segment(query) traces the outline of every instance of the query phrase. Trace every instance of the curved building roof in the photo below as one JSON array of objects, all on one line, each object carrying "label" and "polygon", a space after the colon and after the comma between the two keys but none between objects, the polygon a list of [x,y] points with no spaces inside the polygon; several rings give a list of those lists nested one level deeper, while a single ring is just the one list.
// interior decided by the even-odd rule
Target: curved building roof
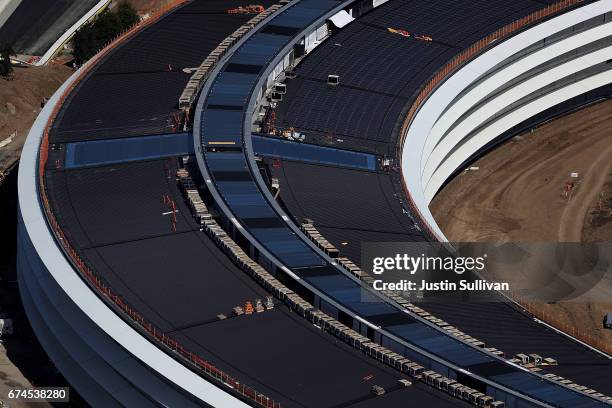
[{"label": "curved building roof", "polygon": [[[295,226],[265,191],[253,158],[253,149],[273,158],[282,147],[250,134],[250,114],[268,66],[296,41],[296,35],[349,4],[334,0],[299,0],[291,3],[244,38],[218,68],[200,98],[193,135],[180,132],[177,102],[191,75],[213,48],[253,16],[227,13],[227,9],[246,4],[239,0],[196,0],[181,6],[118,46],[93,67],[63,103],[49,133],[49,157],[43,178],[53,213],[71,246],[100,280],[148,321],[193,352],[232,377],[285,406],[308,407],[337,406],[397,406],[407,400],[418,406],[459,406],[465,404],[419,382],[406,389],[395,385],[405,376],[332,337],[278,302],[274,309],[248,316],[232,316],[232,307],[266,297],[268,292],[236,266],[194,219],[175,178],[183,156],[197,154],[204,173],[195,182],[212,184],[207,202],[217,202],[219,212],[231,212],[235,225],[310,289],[320,292],[322,298],[365,320],[418,350],[538,401],[568,406],[600,406],[599,402],[556,384],[546,382],[449,336],[364,289],[298,233]],[[415,241],[428,239],[408,215],[399,174],[377,171],[375,157],[395,155],[398,128],[419,87],[448,60],[489,33],[552,2],[531,0],[475,2],[391,0],[340,30],[311,53],[296,68],[297,77],[288,81],[288,92],[276,111],[279,125],[303,129],[316,144],[347,150],[340,164],[320,158],[335,156],[329,151],[287,153],[279,166],[268,166],[283,187],[280,196],[289,215],[295,219],[312,218],[323,235],[357,263],[361,241]],[[545,341],[561,364],[555,371],[603,392],[612,393],[606,374],[612,365],[599,355],[537,323],[514,306],[506,303],[466,304],[427,304],[433,313],[492,345],[507,351],[537,351]],[[434,37],[432,41],[410,41],[389,31],[388,27]],[[332,89],[325,84],[329,73],[340,74],[341,85]],[[370,389],[375,384],[389,390],[383,397],[374,397]],[[273,0],[260,0],[259,5],[270,6]],[[597,365],[598,377],[588,368]],[[474,319],[475,306],[482,323]],[[197,171],[192,157],[189,170]]]},{"label": "curved building roof", "polygon": [[[320,407],[358,402],[384,406],[388,400],[407,398],[425,405],[454,406],[458,403],[421,385],[407,389],[398,389],[371,403],[369,375],[381,386],[390,390],[403,375],[373,360],[364,359],[361,353],[317,329],[280,303],[271,311],[249,317],[232,317],[232,308],[249,300],[264,299],[268,293],[241,270],[200,230],[183,199],[176,180],[177,157],[189,152],[179,146],[178,153],[142,157],[142,146],[173,130],[172,116],[178,112],[176,103],[189,78],[182,68],[195,67],[228,35],[253,16],[227,13],[226,9],[242,5],[241,1],[203,1],[188,3],[136,35],[97,64],[75,89],[61,109],[50,133],[51,150],[45,178],[48,196],[54,213],[69,241],[89,267],[119,296],[157,327],[221,370],[285,406]],[[137,151],[136,159],[109,164],[98,157],[112,147],[118,140],[136,143],[130,151]],[[170,197],[176,205],[177,221],[172,228],[163,196]],[[84,159],[78,146],[90,146],[91,159]],[[219,321],[218,314],[225,314],[231,318]]]}]

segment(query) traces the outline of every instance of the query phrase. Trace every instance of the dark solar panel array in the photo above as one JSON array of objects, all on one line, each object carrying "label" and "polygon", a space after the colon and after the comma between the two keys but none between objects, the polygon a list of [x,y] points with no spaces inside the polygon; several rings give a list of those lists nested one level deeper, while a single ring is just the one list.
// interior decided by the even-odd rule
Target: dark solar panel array
[{"label": "dark solar panel array", "polygon": [[486,35],[493,32],[502,26],[513,22],[542,7],[546,4],[538,0],[521,0],[498,2],[493,2],[489,0],[458,1],[454,0],[432,0],[425,2],[413,0],[400,0],[395,2],[383,11],[365,16],[359,21],[365,24],[372,24],[384,28],[390,27],[404,30],[417,35],[429,35],[437,42],[465,48]]},{"label": "dark solar panel array", "polygon": [[[543,3],[533,0],[493,3],[483,0],[458,4],[453,0],[437,0],[425,2],[410,0],[397,0],[373,11],[341,30],[305,59],[297,68],[297,78],[289,81],[285,100],[277,110],[277,122],[280,126],[297,128],[321,143],[327,144],[323,135],[333,135],[332,141],[340,137],[345,148],[394,155],[393,130],[402,111],[425,81],[441,66],[464,48],[504,25],[543,7]],[[340,75],[339,87],[331,87],[326,84],[328,74]],[[414,37],[409,38],[388,32],[388,28],[400,29],[409,31]],[[433,43],[415,39],[414,35],[427,35],[433,37]]]},{"label": "dark solar panel array", "polygon": [[[280,305],[271,312],[232,318],[231,308],[248,300],[264,299],[268,293],[237,267],[196,225],[177,188],[174,176],[176,169],[175,160],[158,160],[82,169],[53,171],[47,175],[55,213],[73,245],[88,264],[114,291],[154,324],[212,363],[288,407],[320,407],[371,399],[370,384],[362,378],[374,374],[375,381],[391,391],[400,374],[372,360],[363,358],[361,353],[330,337]],[[412,400],[425,402],[433,398],[441,406],[456,406],[456,402],[441,394],[435,398],[425,386],[412,387],[408,395]],[[172,230],[162,195],[169,195],[175,202],[178,208],[176,230]],[[220,312],[228,316],[228,320],[217,320]]]},{"label": "dark solar panel array", "polygon": [[[178,112],[178,100],[191,74],[183,72],[183,68],[197,67],[208,54],[213,49],[239,26],[246,22],[253,15],[229,14],[225,10],[245,4],[239,0],[199,0],[190,3],[147,28],[112,53],[112,57],[103,61],[64,106],[51,134],[51,141],[57,143],[166,133],[170,131],[174,115]],[[273,4],[273,0],[257,1],[266,7]]]},{"label": "dark solar panel array", "polygon": [[[49,188],[56,216],[68,234],[78,231],[83,231],[83,237],[79,236],[69,237],[77,250],[127,241],[140,240],[166,234],[172,231],[171,218],[161,214],[170,210],[164,199],[163,195],[169,195],[177,204],[183,201],[176,187],[175,175],[176,169],[175,159],[169,159],[91,168],[48,172]],[[188,216],[189,212],[185,206],[180,212],[186,215],[177,218],[177,233],[191,230],[195,227]],[[78,213],[78,219],[70,219],[67,214]]]},{"label": "dark solar panel array", "polygon": [[585,348],[550,329],[546,328],[526,315],[520,312],[511,304],[505,303],[439,302],[423,303],[423,308],[489,345],[504,351],[508,357],[520,353],[534,353],[547,357],[552,357],[558,361],[560,365],[547,367],[546,371],[552,372],[575,381],[580,384],[588,386],[608,395],[612,394],[612,382],[608,381],[612,373],[612,363],[601,355],[589,351]]},{"label": "dark solar panel array", "polygon": [[[499,27],[541,6],[532,1],[504,2],[492,7],[490,2],[472,2],[450,12],[444,10],[454,6],[454,1],[417,2],[400,0],[392,2],[360,19],[342,30],[305,59],[297,69],[298,78],[290,80],[277,119],[285,126],[293,126],[307,134],[307,140],[365,151],[375,151],[393,154],[394,147],[393,136],[392,130],[402,106],[406,105],[427,77],[459,50]],[[326,167],[284,162],[280,168],[271,170],[280,181],[283,202],[291,214],[299,220],[305,217],[312,219],[320,232],[354,262],[361,263],[361,242],[392,241],[413,241],[410,228],[392,221],[398,218],[393,205],[386,207],[373,196],[380,188],[365,182],[366,177],[358,172]],[[546,369],[608,394],[612,393],[612,383],[606,379],[612,375],[612,365],[609,360],[538,324],[511,305],[503,303],[466,303],[426,303],[426,310],[510,355],[521,352],[542,354],[559,360],[561,365]],[[434,43],[424,43],[389,33],[387,27],[407,30],[413,33],[431,35]],[[381,185],[388,185],[388,203],[403,195],[402,189],[392,187],[391,177],[380,175]],[[325,84],[327,74],[340,74],[340,87],[330,87]],[[396,92],[393,102],[381,103],[381,92]],[[352,124],[365,114],[369,123]],[[379,221],[378,226],[372,225],[373,220]],[[356,87],[362,97],[356,97]],[[463,25],[462,18],[471,23]]]},{"label": "dark solar panel array", "polygon": [[301,222],[304,218],[312,219],[324,236],[340,249],[342,255],[356,262],[361,262],[361,242],[384,242],[421,241],[425,239],[415,227],[411,220],[404,212],[387,174],[365,172],[352,169],[343,169],[332,166],[324,166],[287,161],[282,161],[279,167],[269,161],[269,167],[274,177],[278,178],[280,186],[280,196],[289,213],[294,216],[297,222]]},{"label": "dark solar panel array", "polygon": [[55,143],[64,143],[89,140],[108,139],[153,134],[161,134],[171,131],[172,115],[177,112],[176,105],[189,76],[181,71],[165,72],[156,72],[135,74],[101,75],[94,74],[81,84],[77,93],[71,97],[66,109],[61,112],[59,119],[53,127],[50,139]]},{"label": "dark solar panel array", "polygon": [[[326,334],[313,326],[307,327],[303,326],[296,315],[285,316],[280,312],[275,310],[246,317],[229,319],[210,325],[204,325],[182,330],[175,334],[180,341],[203,355],[213,355],[213,362],[223,369],[240,371],[254,367],[259,367],[255,385],[258,390],[271,393],[275,390],[286,390],[286,394],[278,400],[285,406],[296,407],[351,407],[357,403],[370,407],[400,407],[409,403],[414,406],[444,408],[470,405],[451,398],[418,382],[408,388],[398,387],[396,373],[382,369],[370,359],[364,359],[363,354],[354,350],[342,342],[329,342]],[[383,400],[371,393],[371,387],[375,384],[385,388],[386,392]],[[269,344],[275,344],[276,358],[272,359],[257,350],[269,348]],[[233,353],[226,353],[229,348]]]},{"label": "dark solar panel array", "polygon": [[[336,146],[352,150],[362,150],[382,154],[389,154],[392,150],[386,148],[388,136],[393,130],[396,121],[407,101],[405,98],[397,98],[393,95],[384,93],[375,93],[359,88],[344,86],[332,87],[318,80],[298,78],[289,81],[285,98],[288,102],[277,109],[277,118],[283,127],[294,127],[306,134],[307,139],[310,143],[313,131],[323,138],[328,137],[333,141],[339,138],[344,140]],[[330,75],[338,70],[329,70]],[[284,113],[285,105],[289,112]],[[367,148],[362,147],[363,142]],[[303,105],[296,101],[302,101]]]},{"label": "dark solar panel array", "polygon": [[[301,279],[353,313],[412,344],[451,363],[537,399],[553,402],[563,407],[600,406],[604,404],[553,383],[543,381],[531,374],[502,362],[443,333],[404,313],[370,293],[336,269],[332,267],[311,248],[306,246],[281,218],[264,196],[250,171],[246,153],[242,149],[242,138],[249,138],[251,134],[242,134],[242,129],[236,128],[226,134],[219,135],[218,129],[223,123],[225,113],[244,114],[247,103],[264,68],[261,64],[269,63],[289,39],[289,30],[280,30],[279,27],[306,27],[318,16],[333,8],[336,4],[328,0],[304,0],[267,23],[274,26],[274,34],[264,28],[250,38],[242,47],[249,51],[239,51],[229,59],[205,96],[199,129],[203,155],[209,175],[221,197],[233,215],[254,238],[283,264],[291,268]],[[334,93],[339,111],[335,112],[336,118],[342,118],[342,108],[351,111],[379,96],[389,98],[390,103],[397,99],[380,91],[371,92],[368,101],[337,92],[340,89],[350,91],[360,90],[358,86],[347,86],[326,90]],[[233,72],[237,66],[247,65],[251,56],[253,66],[248,74],[242,68],[240,74]],[[376,43],[363,36],[360,47],[374,47]],[[524,14],[541,6],[530,2],[525,4]],[[503,24],[504,8],[500,7],[498,16],[499,24]],[[306,109],[310,119],[315,121],[318,113]],[[336,47],[334,37],[325,43],[327,47]],[[393,7],[383,7],[380,12],[384,15]],[[339,202],[344,202],[348,197],[343,197]],[[326,87],[325,83],[319,82],[320,86]],[[368,65],[363,60],[361,67]],[[369,71],[363,68],[363,74]]]},{"label": "dark solar panel array", "polygon": [[[169,80],[183,74],[134,72],[127,74],[93,74],[81,84],[70,104],[64,110],[62,124],[67,129],[61,141],[84,140],[89,151],[81,159],[97,167],[55,170],[54,159],[61,159],[66,149],[51,152],[46,181],[53,211],[72,245],[92,269],[121,297],[148,320],[184,343],[187,347],[246,384],[289,407],[317,407],[333,405],[346,406],[355,401],[371,401],[370,383],[362,378],[371,375],[393,395],[392,389],[401,375],[335,340],[278,304],[274,311],[241,318],[231,318],[231,308],[257,298],[264,299],[267,293],[232,263],[226,255],[195,224],[175,183],[176,160],[153,160],[143,156],[158,139],[144,140],[149,136],[116,140],[117,137],[162,131],[161,121],[156,119],[166,104],[174,103],[183,85]],[[155,63],[157,42],[175,45],[178,58],[187,52],[195,65],[213,48],[199,50],[201,55],[191,54],[192,41],[204,42],[220,36],[215,25],[200,26],[210,15],[245,2],[221,0],[200,0],[174,13],[203,19],[190,19],[184,30],[203,30],[195,38],[181,39],[165,28],[165,19],[159,22],[164,35],[135,47],[129,44],[147,33],[140,34],[125,45],[130,52],[116,51],[101,65],[109,70],[114,66],[132,69],[133,62],[143,61],[149,70]],[[403,392],[404,396],[423,405],[433,400],[442,407],[457,406],[457,401],[419,384]],[[177,207],[177,220],[174,231],[169,212],[173,209],[164,203],[164,195],[171,197]],[[105,115],[105,121],[92,128],[89,122],[97,110]],[[137,162],[99,165],[110,157]],[[239,201],[245,198],[239,189],[232,197]],[[216,319],[219,312],[230,316],[225,320]],[[238,28],[240,18],[225,30]],[[282,248],[283,240],[278,238],[275,243]],[[112,138],[110,142],[91,139]],[[229,180],[237,175],[225,174]],[[228,121],[240,122],[240,117]]]},{"label": "dark solar panel array", "polygon": [[[297,235],[283,222],[262,193],[254,179],[248,174],[249,168],[240,138],[234,133],[230,139],[218,140],[216,129],[222,121],[221,111],[245,112],[247,102],[258,79],[257,68],[253,68],[250,73],[241,73],[239,82],[233,83],[226,79],[235,67],[248,62],[244,55],[252,55],[257,66],[270,61],[280,50],[285,42],[278,27],[304,27],[310,23],[301,7],[308,5],[320,6],[320,14],[333,7],[333,3],[317,0],[305,0],[290,10],[296,19],[289,18],[288,10],[272,21],[276,34],[256,34],[243,45],[249,52],[238,52],[236,58],[232,56],[209,90],[201,114],[206,120],[202,120],[200,131],[203,154],[212,181],[231,212],[256,240],[303,280],[347,309],[400,338],[456,365],[535,398],[567,407],[603,405],[595,400],[549,382],[544,382],[532,375],[495,359],[444,334],[404,313],[371,294],[337,270],[331,267],[310,248],[305,246]],[[360,91],[359,86],[350,85],[327,90],[334,93],[340,111],[333,112],[339,119],[343,108],[352,113],[360,107],[360,98],[339,91]],[[371,92],[367,102],[388,98],[391,102],[398,99],[383,93],[386,88],[380,87],[381,91]],[[215,148],[221,143],[233,146],[230,150]],[[375,210],[370,207],[364,211],[377,219]],[[326,42],[327,47],[337,47],[333,38]],[[538,7],[529,2],[530,8],[525,5],[525,13]],[[362,46],[375,44],[364,37]],[[318,115],[309,110],[310,120],[315,120]],[[318,198],[321,187],[311,197]],[[344,195],[340,201],[344,203],[348,198]],[[295,200],[299,207],[303,200]],[[340,217],[340,212],[329,216]],[[497,16],[501,18],[503,7]],[[233,174],[233,178],[228,178],[228,173]],[[319,80],[320,86],[327,86]]]}]

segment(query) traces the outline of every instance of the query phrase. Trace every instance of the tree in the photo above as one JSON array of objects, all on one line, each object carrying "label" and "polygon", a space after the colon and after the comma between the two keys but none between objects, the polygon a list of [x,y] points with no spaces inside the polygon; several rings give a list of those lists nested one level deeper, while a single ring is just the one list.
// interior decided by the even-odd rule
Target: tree
[{"label": "tree", "polygon": [[99,47],[97,39],[95,37],[95,32],[92,21],[82,26],[75,34],[72,40],[73,46],[73,55],[76,61],[79,65],[91,58],[97,51]]},{"label": "tree", "polygon": [[7,77],[11,75],[13,71],[13,68],[10,59],[11,56],[15,56],[15,53],[11,45],[7,44],[3,44],[5,45],[0,46],[0,76]]},{"label": "tree", "polygon": [[120,23],[123,28],[124,29],[128,28],[139,22],[140,19],[136,11],[132,5],[128,2],[124,2],[126,1],[120,3],[117,9],[116,13]]},{"label": "tree", "polygon": [[137,23],[140,19],[135,10],[128,2],[121,2],[115,11],[106,10],[97,16],[96,19],[83,25],[75,34],[72,40],[73,48],[73,55],[76,61],[79,65],[85,62],[93,56],[106,44],[114,39],[123,31]]}]

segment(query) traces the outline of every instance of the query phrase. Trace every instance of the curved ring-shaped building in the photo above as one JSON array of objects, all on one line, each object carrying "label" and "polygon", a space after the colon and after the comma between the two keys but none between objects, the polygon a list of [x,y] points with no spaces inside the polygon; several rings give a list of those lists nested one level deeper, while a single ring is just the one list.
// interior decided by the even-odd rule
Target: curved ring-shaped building
[{"label": "curved ring-shaped building", "polygon": [[501,137],[509,137],[508,131],[520,131],[519,125],[549,109],[609,84],[610,80],[609,57],[612,29],[607,17],[611,6],[609,2],[601,1],[576,9],[524,31],[482,53],[449,77],[427,96],[427,101],[420,105],[405,134],[402,160],[407,189],[429,224],[439,236],[444,237],[426,206],[444,183],[469,160],[488,146],[492,146]]},{"label": "curved ring-shaped building", "polygon": [[[409,400],[422,406],[485,406],[496,400],[509,406],[606,407],[610,358],[539,322],[515,304],[497,303],[479,305],[477,325],[467,304],[447,310],[435,305],[425,305],[438,319],[396,295],[373,291],[362,271],[317,234],[298,225],[300,218],[311,217],[334,245],[357,263],[355,246],[367,241],[397,239],[420,241],[442,236],[426,206],[438,189],[465,162],[542,115],[608,84],[609,1],[555,3],[527,0],[484,6],[436,0],[425,5],[405,0],[285,0],[254,17],[241,12],[239,0],[181,2],[123,36],[74,74],[54,95],[36,120],[23,151],[19,176],[19,282],[24,305],[37,336],[57,368],[88,402],[96,406],[397,406]],[[272,89],[282,91],[283,100],[274,103],[279,124],[306,130],[316,143],[306,145],[276,141],[256,133]],[[562,364],[546,374],[529,370],[503,358],[492,346],[512,350],[520,338],[526,348],[546,342]],[[382,170],[378,163],[395,155],[400,150],[402,175]],[[273,161],[268,169],[283,188],[273,194],[260,164]],[[485,341],[452,333],[450,323]],[[329,74],[339,74],[340,84],[327,85]],[[397,380],[412,379],[413,387],[397,387]],[[507,330],[486,331],[493,322]],[[193,135],[184,131],[193,117]],[[350,197],[369,197],[368,205]],[[595,364],[601,367],[597,374],[587,370]]]}]

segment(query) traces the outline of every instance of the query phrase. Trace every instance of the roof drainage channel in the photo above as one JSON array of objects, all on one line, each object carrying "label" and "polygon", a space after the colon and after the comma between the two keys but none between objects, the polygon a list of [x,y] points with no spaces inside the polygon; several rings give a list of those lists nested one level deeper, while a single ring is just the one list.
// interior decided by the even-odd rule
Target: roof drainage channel
[{"label": "roof drainage channel", "polygon": [[[212,82],[207,83],[198,102],[194,125],[194,142],[199,152],[197,156],[201,171],[212,194],[221,209],[239,231],[244,234],[261,253],[303,286],[317,295],[326,303],[343,311],[381,334],[383,344],[429,360],[429,365],[440,370],[449,370],[477,379],[496,392],[505,394],[508,400],[524,405],[575,407],[597,407],[606,405],[587,396],[551,382],[447,335],[418,317],[411,316],[360,285],[331,264],[331,260],[307,243],[278,205],[274,204],[254,163],[253,142],[250,132],[250,120],[258,90],[269,73],[299,37],[291,38],[277,29],[263,33],[265,25],[273,21],[274,26],[296,27],[303,33],[348,4],[327,0],[296,0],[277,14],[266,20],[258,31],[240,41],[211,75]],[[237,67],[251,64],[263,67],[257,74],[253,68],[246,69]]]}]

